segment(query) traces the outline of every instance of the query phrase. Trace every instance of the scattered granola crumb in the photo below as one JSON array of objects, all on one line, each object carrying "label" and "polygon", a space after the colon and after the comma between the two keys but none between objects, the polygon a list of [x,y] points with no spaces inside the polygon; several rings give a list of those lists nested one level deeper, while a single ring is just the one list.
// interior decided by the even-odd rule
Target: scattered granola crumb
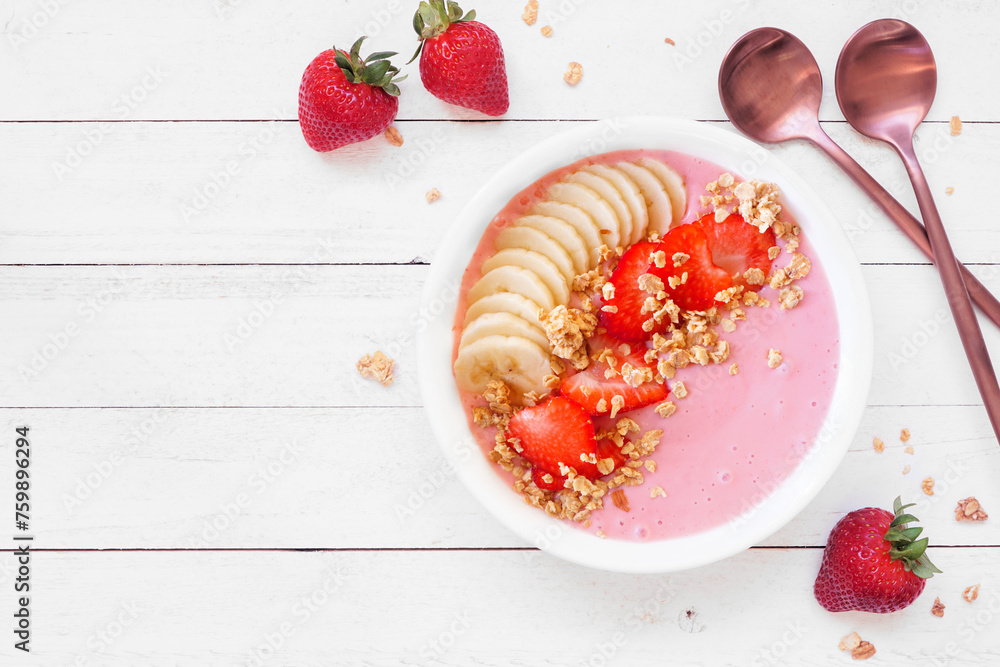
[{"label": "scattered granola crumb", "polygon": [[664,40],[666,44],[672,45],[676,45],[676,42],[672,39],[668,37]]},{"label": "scattered granola crumb", "polygon": [[357,362],[357,369],[362,377],[374,379],[381,383],[384,386],[389,386],[393,380],[393,371],[394,361],[381,351],[377,351],[374,355],[366,354]]},{"label": "scattered granola crumb", "polygon": [[778,368],[783,362],[783,358],[779,350],[772,348],[770,348],[767,357],[767,363],[770,369],[774,369]]},{"label": "scattered granola crumb", "polygon": [[860,645],[861,641],[860,637],[857,632],[853,632],[843,637],[838,646],[841,651],[852,651]]},{"label": "scattered granola crumb", "polygon": [[927,477],[922,481],[921,486],[924,493],[929,496],[933,496],[934,494],[933,488],[935,483],[933,477]]},{"label": "scattered granola crumb", "polygon": [[436,188],[432,188],[431,190],[427,192],[425,196],[428,203],[432,203],[440,199],[442,195],[440,191]]},{"label": "scattered granola crumb", "polygon": [[571,86],[575,86],[581,80],[583,73],[583,66],[579,63],[574,61],[569,63],[568,69],[564,74],[564,81]]},{"label": "scattered granola crumb", "polygon": [[547,26],[542,27],[540,31],[543,36],[545,37],[549,37],[553,34],[553,30],[551,26],[545,25]]},{"label": "scattered granola crumb", "polygon": [[668,496],[667,494],[661,486],[654,486],[650,492],[650,498],[667,498]]},{"label": "scattered granola crumb", "polygon": [[906,464],[902,470],[902,474],[905,475],[909,474],[911,470],[911,466]]},{"label": "scattered granola crumb", "polygon": [[900,440],[905,443],[909,441],[911,436],[910,430],[905,428],[901,430],[900,436]]},{"label": "scattered granola crumb", "polygon": [[688,396],[688,390],[685,385],[683,381],[678,381],[673,384],[672,388],[672,392],[678,399],[682,399]]},{"label": "scattered granola crumb", "polygon": [[613,418],[624,408],[625,403],[624,396],[617,394],[612,397],[611,402],[611,406],[610,417]]},{"label": "scattered granola crumb", "polygon": [[603,531],[599,530],[598,529],[595,533],[598,538],[602,539],[606,539],[606,535]]},{"label": "scattered granola crumb", "polygon": [[950,132],[951,136],[957,136],[961,134],[962,128],[962,120],[956,115],[951,117],[950,122]]},{"label": "scattered granola crumb", "polygon": [[951,186],[947,186],[945,190],[945,194],[948,195],[952,195],[954,192],[955,188]]},{"label": "scattered granola crumb", "polygon": [[729,217],[730,213],[729,209],[725,207],[720,207],[715,209],[715,222],[723,222]]},{"label": "scattered granola crumb", "polygon": [[914,454],[914,450],[913,446],[906,446],[908,447],[904,448],[904,452],[907,454],[912,455]]},{"label": "scattered granola crumb", "polygon": [[939,597],[936,597],[931,610],[932,614],[940,618],[944,616],[945,605],[941,602]]},{"label": "scattered granola crumb", "polygon": [[651,473],[655,473],[656,469],[657,469],[657,465],[655,461],[651,459],[647,459],[644,463],[644,467]]},{"label": "scattered granola crumb", "polygon": [[630,506],[624,490],[620,488],[612,491],[611,497],[614,505],[619,509],[626,513],[630,512]]},{"label": "scattered granola crumb", "polygon": [[976,584],[977,585],[970,586],[962,593],[962,597],[970,604],[978,598],[980,585]]},{"label": "scattered granola crumb", "polygon": [[880,453],[884,451],[884,441],[877,437],[873,438],[873,447],[875,451]]},{"label": "scattered granola crumb", "polygon": [[399,147],[403,145],[404,141],[399,131],[395,127],[391,126],[384,131],[384,136],[389,143],[394,146]]},{"label": "scattered granola crumb", "polygon": [[675,413],[677,409],[676,405],[670,401],[665,401],[656,406],[655,411],[660,417],[665,418],[669,417]]},{"label": "scattered granola crumb", "polygon": [[781,252],[781,248],[778,246],[773,246],[769,248],[768,253],[769,259],[774,260],[779,256]]},{"label": "scattered granola crumb", "polygon": [[978,500],[974,497],[969,497],[959,501],[955,511],[957,521],[971,521],[976,522],[985,521],[988,517],[987,513],[982,509]]},{"label": "scattered granola crumb", "polygon": [[732,363],[734,364],[731,364],[728,370],[729,370],[729,374],[732,376],[738,375],[739,371],[739,365],[736,363]]},{"label": "scattered granola crumb", "polygon": [[529,26],[533,25],[537,20],[538,4],[537,0],[529,0],[522,15],[522,20]]},{"label": "scattered granola crumb", "polygon": [[853,660],[866,660],[875,655],[876,651],[875,647],[869,642],[865,641],[861,641],[859,645],[852,651],[851,656]]}]

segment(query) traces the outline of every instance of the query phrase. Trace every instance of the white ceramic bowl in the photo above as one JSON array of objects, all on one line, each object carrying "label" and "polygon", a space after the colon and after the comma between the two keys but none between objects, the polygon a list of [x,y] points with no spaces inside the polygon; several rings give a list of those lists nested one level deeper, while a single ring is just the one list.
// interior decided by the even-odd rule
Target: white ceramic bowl
[{"label": "white ceramic bowl", "polygon": [[[817,194],[793,170],[763,148],[731,132],[704,123],[675,119],[647,117],[607,120],[578,127],[543,141],[509,163],[491,178],[458,215],[430,267],[421,312],[434,314],[417,339],[421,390],[430,422],[444,453],[465,485],[502,523],[530,543],[568,561],[605,570],[639,573],[678,571],[705,565],[736,554],[768,537],[801,511],[835,472],[857,430],[868,395],[873,363],[873,328],[869,299],[857,258],[838,222]],[[832,285],[840,327],[839,373],[823,435],[791,475],[740,519],[704,532],[673,539],[646,542],[605,540],[567,525],[526,504],[484,456],[469,429],[452,373],[453,330],[456,306],[454,292],[488,223],[516,193],[551,171],[589,155],[618,150],[641,149],[673,150],[709,160],[744,177],[778,183],[783,193],[782,202],[804,229]]]}]

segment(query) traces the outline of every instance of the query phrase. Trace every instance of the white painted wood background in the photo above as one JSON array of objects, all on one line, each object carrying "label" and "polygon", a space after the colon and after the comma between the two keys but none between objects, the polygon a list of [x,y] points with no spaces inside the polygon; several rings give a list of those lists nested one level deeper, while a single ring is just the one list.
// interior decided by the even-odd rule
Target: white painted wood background
[{"label": "white painted wood background", "polygon": [[[504,40],[511,85],[511,110],[500,122],[442,104],[421,90],[414,66],[404,88],[397,125],[407,142],[397,149],[378,139],[324,156],[307,149],[295,121],[297,87],[304,67],[318,51],[368,32],[371,47],[410,53],[413,1],[217,0],[3,0],[0,11],[0,466],[2,485],[11,483],[15,425],[31,426],[34,486],[33,653],[14,652],[9,630],[0,645],[4,665],[686,665],[847,664],[835,645],[851,629],[877,645],[875,664],[994,665],[1000,662],[1000,489],[1000,457],[932,268],[853,186],[812,148],[795,144],[774,149],[813,183],[851,236],[872,293],[877,331],[875,381],[862,428],[831,484],[796,519],[758,547],[716,565],[665,577],[601,573],[558,561],[511,535],[448,473],[420,406],[411,325],[428,263],[456,213],[490,174],[539,139],[581,122],[634,113],[673,115],[727,125],[716,94],[716,71],[726,49],[741,33],[764,24],[788,28],[811,46],[829,83],[840,46],[857,27],[880,16],[904,17],[926,33],[940,70],[938,99],[919,135],[919,151],[958,254],[994,289],[1000,290],[1000,222],[993,211],[1000,149],[1000,5],[984,0],[801,3],[793,0],[717,0],[693,3],[540,0],[540,21],[530,29],[520,21],[523,2],[482,1],[476,9]],[[812,599],[811,588],[827,533],[841,514],[868,504],[886,505],[899,493],[918,500],[942,570],[913,607],[889,616],[826,613]],[[826,130],[912,209],[916,208],[897,158],[845,127],[830,89],[821,110]],[[388,389],[356,378],[354,360],[380,347],[397,358],[397,382]],[[951,509],[972,494],[995,516],[983,525],[957,524]],[[5,552],[0,565],[4,617],[13,612],[13,558]],[[584,64],[584,79],[575,89],[560,80],[571,59]],[[921,496],[918,484],[928,474],[939,480],[934,498]],[[965,123],[961,137],[950,138],[946,121],[957,113]],[[906,455],[896,435],[911,428],[915,455]],[[959,594],[979,582],[982,596],[971,606]],[[928,613],[935,595],[948,605],[943,620]],[[1000,355],[999,331],[986,323],[987,342]],[[445,196],[428,206],[423,194],[434,186]],[[882,455],[870,449],[876,434],[888,443]]]}]

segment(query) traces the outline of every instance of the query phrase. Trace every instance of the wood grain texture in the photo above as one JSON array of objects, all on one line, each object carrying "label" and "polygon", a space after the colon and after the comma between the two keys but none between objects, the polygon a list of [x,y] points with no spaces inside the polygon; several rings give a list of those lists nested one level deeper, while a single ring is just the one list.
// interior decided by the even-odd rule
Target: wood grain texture
[{"label": "wood grain texture", "polygon": [[[6,434],[22,423],[31,426],[35,452],[37,546],[51,549],[184,548],[382,548],[405,549],[518,547],[527,545],[492,517],[462,485],[438,448],[421,407],[403,408],[206,409],[182,408],[0,410],[0,429]],[[915,511],[935,545],[1000,545],[1000,529],[991,521],[982,524],[956,523],[953,512],[958,500],[974,494],[989,513],[1000,507],[1000,493],[993,482],[1000,474],[1000,458],[982,407],[869,407],[850,451],[828,486],[792,522],[762,544],[770,546],[823,546],[831,526],[846,512],[864,506],[888,506],[897,493],[920,505]],[[901,428],[911,429],[914,454],[907,454],[898,438]],[[920,490],[921,479],[935,477],[935,496],[927,497]],[[871,446],[876,435],[887,443],[880,455]]]},{"label": "wood grain texture", "polygon": [[[0,325],[5,357],[0,367],[0,405],[48,407],[161,406],[419,406],[414,341],[427,322],[455,300],[454,291],[446,290],[435,300],[442,310],[421,312],[420,297],[427,266],[97,266],[0,267],[0,306],[7,316]],[[869,400],[872,405],[981,405],[935,270],[930,265],[863,266],[872,299],[876,332],[874,380]],[[397,360],[397,379],[389,389],[358,377],[354,362],[379,348]],[[1000,275],[991,267],[974,267],[986,283],[1000,289]],[[983,332],[989,345],[1000,345],[1000,331],[986,325]]]},{"label": "wood grain texture", "polygon": [[[409,552],[35,553],[39,590],[34,602],[39,618],[34,659],[48,665],[73,664],[78,657],[108,667],[175,664],[328,666],[423,664],[466,665],[664,665],[700,665],[834,665],[851,658],[836,649],[840,638],[854,630],[876,646],[878,665],[935,664],[991,665],[997,657],[994,628],[1000,608],[1000,579],[994,566],[997,548],[976,550],[938,548],[933,555],[946,574],[936,576],[913,607],[891,615],[825,613],[812,599],[811,587],[823,553],[816,549],[751,550],[712,567],[671,575],[627,576],[596,571],[562,562],[536,551]],[[959,597],[963,589],[975,582],[983,585],[979,600],[971,606]],[[936,595],[948,606],[942,619],[928,611]],[[5,641],[0,654],[10,661],[13,649]]]},{"label": "wood grain texture", "polygon": [[[456,215],[494,172],[533,144],[578,123],[548,121],[523,123],[398,122],[404,146],[395,148],[380,137],[324,156],[308,149],[295,122],[228,123],[0,123],[0,181],[19,184],[5,192],[5,220],[0,233],[0,263],[401,263],[430,261]],[[1000,146],[1000,124],[966,124],[962,136],[950,137],[947,125],[924,125],[918,133],[918,149],[958,256],[967,262],[1000,264],[994,218],[981,214],[996,170],[991,166]],[[827,203],[851,239],[862,261],[870,263],[928,262],[862,192],[813,147],[794,143],[773,147],[774,154],[801,173]],[[912,211],[918,211],[901,163],[889,148],[866,139],[840,123],[827,123],[826,129]],[[424,194],[437,187],[444,197],[428,206]]]},{"label": "wood grain texture", "polygon": [[[53,16],[37,28],[44,1],[13,0],[5,11],[4,67],[0,67],[0,87],[21,92],[4,101],[0,119],[30,120],[198,120],[295,119],[298,86],[305,66],[321,50],[350,43],[363,34],[369,35],[369,49],[401,51],[400,66],[417,45],[411,24],[413,4],[398,0],[348,1],[294,0],[276,5],[248,0],[181,0],[169,4],[107,0],[96,3],[58,3]],[[520,19],[524,3],[481,2],[477,8],[479,17],[497,31],[503,42],[511,86],[510,119],[593,119],[616,115],[623,109],[700,119],[725,118],[714,90],[719,66],[728,47],[744,32],[763,25],[779,25],[797,35],[813,50],[826,82],[832,82],[838,52],[852,32],[868,21],[893,15],[918,25],[938,55],[939,89],[931,119],[943,122],[956,113],[968,120],[995,120],[1000,73],[982,64],[995,60],[1000,7],[989,1],[934,3],[893,0],[874,5],[863,0],[849,0],[818,15],[794,0],[724,0],[695,4],[673,0],[633,0],[626,11],[609,13],[602,3],[584,0],[556,0],[540,4],[539,23],[529,28]],[[427,94],[419,84],[416,66],[410,66],[401,101],[400,119],[482,119],[481,115],[450,107]],[[573,89],[561,80],[570,60],[584,65],[584,79]],[[841,118],[831,91],[822,105],[823,118]],[[553,26],[552,38],[540,36],[541,25]],[[24,40],[25,25],[36,27],[35,35]]]}]

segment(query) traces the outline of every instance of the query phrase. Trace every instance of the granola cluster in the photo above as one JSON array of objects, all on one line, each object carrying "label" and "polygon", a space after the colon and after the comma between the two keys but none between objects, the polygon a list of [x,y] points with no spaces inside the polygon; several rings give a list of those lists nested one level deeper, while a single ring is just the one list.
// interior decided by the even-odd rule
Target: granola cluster
[{"label": "granola cluster", "polygon": [[980,522],[988,519],[988,515],[982,508],[978,500],[974,497],[969,497],[959,501],[955,511],[956,517],[956,521],[965,521]]},{"label": "granola cluster", "polygon": [[378,350],[374,355],[366,354],[357,362],[356,366],[358,371],[362,377],[374,379],[384,386],[389,386],[393,380],[393,373],[394,361],[382,352]]},{"label": "granola cluster", "polygon": [[553,355],[568,361],[577,370],[587,369],[590,362],[587,351],[587,338],[594,334],[597,324],[597,319],[593,314],[585,313],[578,309],[561,305],[546,313],[539,310],[539,319],[545,330]]}]

